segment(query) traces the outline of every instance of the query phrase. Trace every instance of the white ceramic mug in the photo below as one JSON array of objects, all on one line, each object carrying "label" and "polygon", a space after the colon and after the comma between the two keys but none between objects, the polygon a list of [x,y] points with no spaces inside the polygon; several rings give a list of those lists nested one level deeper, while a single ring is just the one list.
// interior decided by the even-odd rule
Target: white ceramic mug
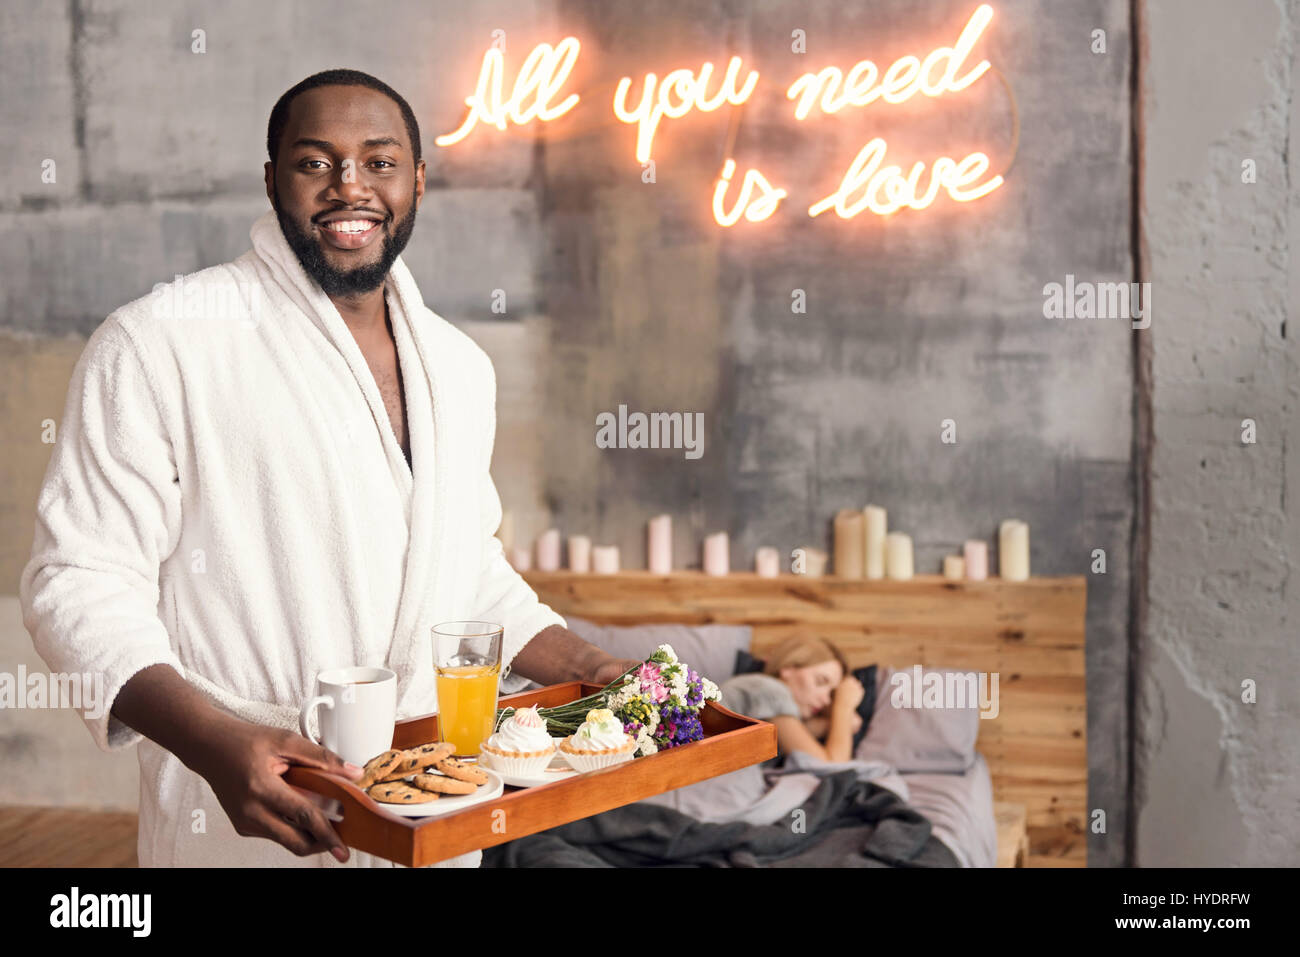
[{"label": "white ceramic mug", "polygon": [[[314,743],[322,745],[352,764],[362,765],[391,747],[394,732],[396,703],[396,673],[388,669],[375,667],[348,667],[321,672],[317,679],[318,694],[303,705],[300,712],[301,733]],[[308,720],[313,710],[319,706],[326,708],[319,718],[321,740],[317,740],[309,731]]]}]

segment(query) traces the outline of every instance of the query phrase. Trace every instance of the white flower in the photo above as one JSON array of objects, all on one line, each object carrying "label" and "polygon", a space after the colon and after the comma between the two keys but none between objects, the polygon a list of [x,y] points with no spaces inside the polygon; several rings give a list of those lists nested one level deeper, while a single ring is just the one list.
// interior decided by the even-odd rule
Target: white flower
[{"label": "white flower", "polygon": [[707,678],[701,677],[703,695],[706,700],[721,701],[721,694],[718,685]]},{"label": "white flower", "polygon": [[663,644],[658,647],[658,651],[663,653],[667,658],[669,663],[674,664],[678,662],[678,658],[670,645],[666,644]]},{"label": "white flower", "polygon": [[644,756],[656,753],[658,749],[649,731],[643,726],[638,733],[637,740],[638,751]]}]

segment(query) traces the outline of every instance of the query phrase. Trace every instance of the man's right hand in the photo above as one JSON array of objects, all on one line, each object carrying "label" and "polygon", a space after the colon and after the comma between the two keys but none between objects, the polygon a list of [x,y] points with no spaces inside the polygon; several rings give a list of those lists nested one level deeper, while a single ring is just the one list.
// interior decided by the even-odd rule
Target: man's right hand
[{"label": "man's right hand", "polygon": [[293,763],[308,766],[356,780],[363,771],[296,733],[248,723],[214,707],[170,665],[156,664],[137,672],[119,691],[111,714],[168,751],[207,780],[239,835],[270,838],[301,857],[328,850],[341,862],[347,862],[350,853],[320,809],[281,777]]},{"label": "man's right hand", "polygon": [[301,857],[328,850],[341,862],[347,862],[350,853],[321,810],[282,778],[291,765],[304,765],[354,780],[360,778],[363,769],[343,761],[339,756],[292,731],[264,727],[230,717],[219,733],[210,735],[192,751],[187,764],[205,778],[240,836],[270,838]]}]

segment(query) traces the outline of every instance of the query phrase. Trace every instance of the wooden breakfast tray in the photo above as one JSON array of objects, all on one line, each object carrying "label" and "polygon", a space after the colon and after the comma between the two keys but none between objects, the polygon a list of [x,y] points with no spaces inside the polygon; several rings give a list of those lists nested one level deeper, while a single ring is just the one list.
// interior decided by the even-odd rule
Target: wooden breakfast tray
[{"label": "wooden breakfast tray", "polygon": [[[334,825],[347,846],[411,867],[423,866],[532,834],[773,758],[777,755],[776,730],[772,724],[737,714],[709,701],[700,714],[704,739],[621,764],[530,788],[506,787],[501,797],[438,817],[416,820],[391,813],[345,778],[302,766],[292,766],[284,777],[289,783],[339,801],[343,819]],[[599,685],[574,681],[501,697],[499,707],[556,706],[601,690]],[[440,739],[436,713],[397,722],[392,747],[401,749]]]}]

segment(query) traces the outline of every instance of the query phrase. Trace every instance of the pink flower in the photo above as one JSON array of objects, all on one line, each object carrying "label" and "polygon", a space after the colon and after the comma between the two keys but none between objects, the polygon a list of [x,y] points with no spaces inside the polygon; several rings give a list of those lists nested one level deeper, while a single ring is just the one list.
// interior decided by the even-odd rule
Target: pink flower
[{"label": "pink flower", "polygon": [[661,702],[667,698],[669,694],[663,682],[659,668],[655,664],[647,663],[642,665],[636,674],[643,693],[647,694],[652,702],[657,703]]}]

